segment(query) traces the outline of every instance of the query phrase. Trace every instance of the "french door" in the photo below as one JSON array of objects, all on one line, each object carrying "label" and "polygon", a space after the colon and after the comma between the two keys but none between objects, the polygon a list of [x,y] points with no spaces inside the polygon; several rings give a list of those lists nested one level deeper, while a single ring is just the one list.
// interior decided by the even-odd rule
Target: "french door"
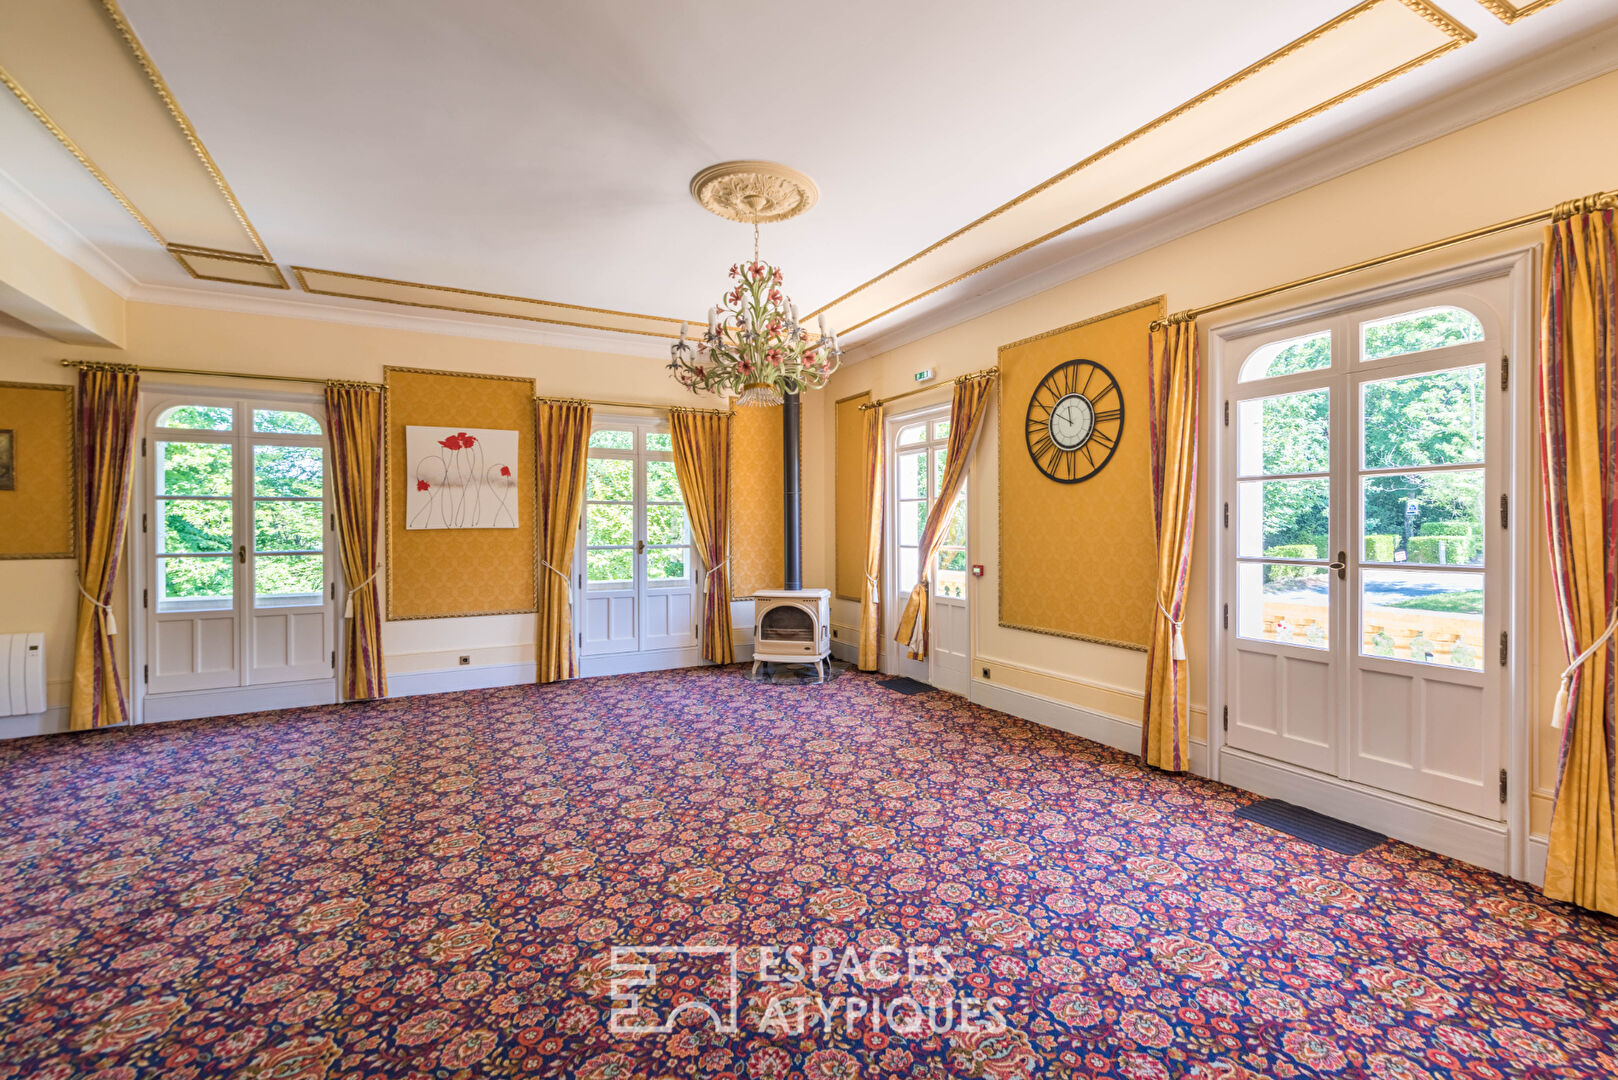
[{"label": "french door", "polygon": [[1238,340],[1228,369],[1223,488],[1226,701],[1226,746],[1493,820],[1503,816],[1498,778],[1505,743],[1503,633],[1508,615],[1509,518],[1505,514],[1507,398],[1497,375],[1508,306],[1505,278],[1392,302]]},{"label": "french door", "polygon": [[202,707],[164,705],[163,696],[332,679],[335,669],[333,535],[328,507],[327,440],[318,406],[296,402],[189,395],[179,398],[161,397],[149,407],[143,449],[141,532],[143,570],[145,714],[157,719],[274,707],[283,700],[245,692],[237,702],[214,695]]},{"label": "french door", "polygon": [[889,568],[883,579],[891,584],[886,606],[892,617],[885,620],[887,670],[963,696],[968,693],[970,678],[970,631],[967,584],[967,499],[964,485],[946,519],[944,540],[932,568],[929,602],[929,657],[911,661],[904,646],[890,639],[919,576],[921,532],[934,509],[946,467],[950,409],[945,406],[889,420],[887,433],[889,490],[887,520]]},{"label": "french door", "polygon": [[688,518],[673,460],[671,434],[665,419],[595,419],[588,451],[585,498],[574,573],[581,616],[577,630],[582,656],[596,656],[686,648],[698,644],[698,582]]}]

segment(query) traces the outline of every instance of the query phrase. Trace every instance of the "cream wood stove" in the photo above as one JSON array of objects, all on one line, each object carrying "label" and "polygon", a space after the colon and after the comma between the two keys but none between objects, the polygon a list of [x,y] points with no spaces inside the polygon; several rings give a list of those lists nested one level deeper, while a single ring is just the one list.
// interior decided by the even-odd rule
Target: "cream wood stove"
[{"label": "cream wood stove", "polygon": [[755,615],[753,671],[762,663],[814,664],[822,682],[829,670],[830,640],[830,591],[826,589],[759,590],[755,595]]}]

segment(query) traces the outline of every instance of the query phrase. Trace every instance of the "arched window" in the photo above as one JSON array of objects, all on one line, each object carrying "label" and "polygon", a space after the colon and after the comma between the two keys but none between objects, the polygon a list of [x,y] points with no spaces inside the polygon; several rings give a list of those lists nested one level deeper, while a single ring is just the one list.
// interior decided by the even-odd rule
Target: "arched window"
[{"label": "arched window", "polygon": [[255,409],[253,415],[253,431],[260,433],[313,435],[321,434],[322,430],[320,423],[314,416],[304,411],[272,409]]},{"label": "arched window", "polygon": [[155,423],[157,427],[191,430],[216,431],[231,431],[234,426],[234,410],[231,406],[187,404],[166,408]]},{"label": "arched window", "polygon": [[1361,360],[1370,361],[1464,344],[1484,341],[1485,332],[1481,322],[1470,312],[1456,306],[1439,306],[1407,312],[1361,324]]},{"label": "arched window", "polygon": [[1312,334],[1270,343],[1260,347],[1249,356],[1240,369],[1239,380],[1243,382],[1328,368],[1331,363],[1331,331],[1323,330]]}]

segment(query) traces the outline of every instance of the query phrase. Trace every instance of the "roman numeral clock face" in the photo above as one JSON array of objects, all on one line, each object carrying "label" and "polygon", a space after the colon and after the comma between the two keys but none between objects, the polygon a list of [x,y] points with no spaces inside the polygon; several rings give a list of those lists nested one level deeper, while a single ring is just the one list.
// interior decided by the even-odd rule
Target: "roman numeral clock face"
[{"label": "roman numeral clock face", "polygon": [[1119,384],[1106,368],[1090,360],[1071,360],[1056,367],[1041,380],[1030,399],[1026,420],[1026,438],[1030,455],[1041,472],[1060,483],[1079,483],[1095,475],[1109,462],[1121,437],[1125,409]]}]

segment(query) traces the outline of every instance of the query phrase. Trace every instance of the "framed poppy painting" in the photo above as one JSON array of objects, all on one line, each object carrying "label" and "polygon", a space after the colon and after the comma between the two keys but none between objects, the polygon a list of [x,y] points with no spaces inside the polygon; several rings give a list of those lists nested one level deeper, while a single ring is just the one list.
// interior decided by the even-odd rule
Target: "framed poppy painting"
[{"label": "framed poppy painting", "polygon": [[515,529],[519,526],[520,504],[518,489],[519,436],[517,431],[473,428],[406,426],[405,525],[406,530],[453,529]]}]

